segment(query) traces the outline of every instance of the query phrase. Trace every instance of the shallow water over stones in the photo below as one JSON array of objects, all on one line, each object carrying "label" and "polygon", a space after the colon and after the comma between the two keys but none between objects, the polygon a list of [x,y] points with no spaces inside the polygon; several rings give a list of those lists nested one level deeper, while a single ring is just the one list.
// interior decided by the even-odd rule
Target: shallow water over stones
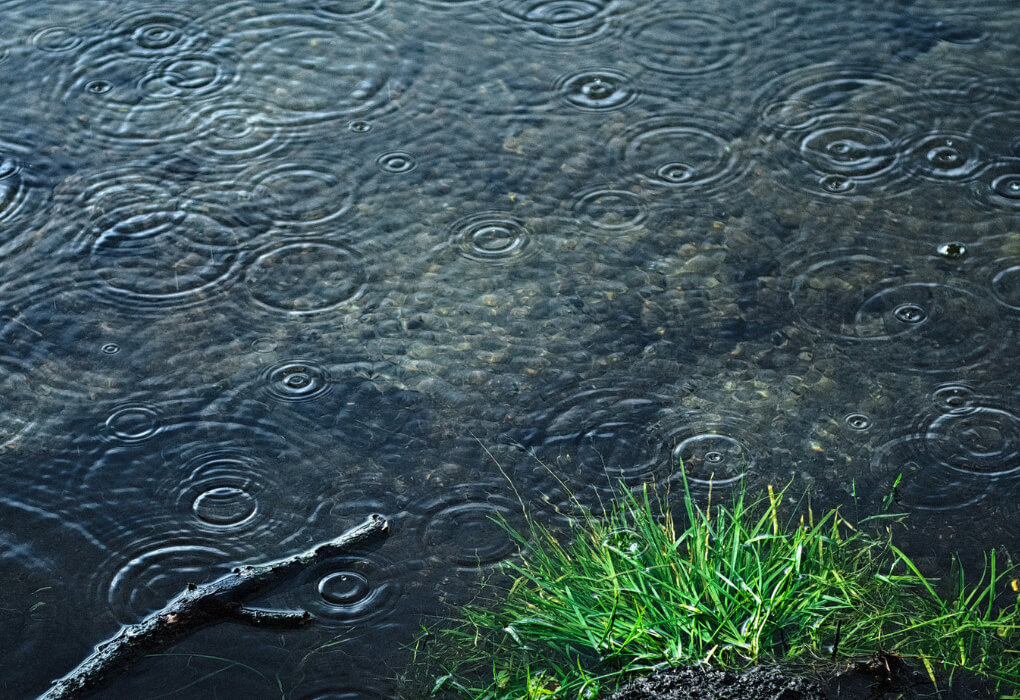
[{"label": "shallow water over stones", "polygon": [[910,520],[900,544],[934,573],[946,571],[955,551],[972,567],[988,547],[1014,549],[1020,532],[1020,399],[1015,348],[1020,323],[1020,113],[1016,108],[1019,10],[1006,0],[975,7],[945,0],[884,5],[854,0],[831,7],[793,0],[675,3],[622,0],[327,0],[148,3],[1,2],[0,69],[6,92],[0,122],[0,521],[0,645],[6,661],[0,696],[32,697],[118,628],[159,607],[189,581],[210,581],[237,564],[277,558],[330,537],[375,511],[393,519],[385,546],[325,563],[263,603],[313,612],[318,623],[284,635],[227,624],[207,630],[112,681],[119,697],[390,697],[421,623],[472,597],[480,580],[516,551],[490,517],[521,521],[518,499],[551,527],[561,526],[575,499],[598,510],[623,487],[678,488],[681,462],[697,495],[790,482],[820,508],[843,504],[850,515],[872,515],[890,495]]}]

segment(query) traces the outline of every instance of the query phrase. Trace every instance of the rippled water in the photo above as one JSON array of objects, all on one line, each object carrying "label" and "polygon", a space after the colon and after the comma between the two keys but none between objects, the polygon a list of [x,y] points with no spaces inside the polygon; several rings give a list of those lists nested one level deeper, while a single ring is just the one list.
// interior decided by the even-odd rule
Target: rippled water
[{"label": "rippled water", "polygon": [[860,516],[875,512],[898,478],[895,506],[911,516],[901,543],[933,573],[947,570],[953,552],[978,565],[981,550],[998,546],[1014,556],[1020,530],[1020,398],[1015,347],[1020,325],[1020,144],[1019,11],[1011,2],[654,2],[642,0],[332,0],[144,3],[1,2],[0,68],[5,94],[0,119],[0,636],[4,698],[37,695],[119,627],[155,610],[190,581],[209,581],[237,564],[282,556],[335,535],[374,511],[392,518],[393,533],[383,546],[326,561],[259,602],[314,613],[316,624],[284,634],[227,624],[211,627],[110,682],[110,697],[389,698],[424,615],[446,614],[515,551],[490,517],[521,521],[518,495],[549,525],[560,524],[574,497],[597,509],[621,489],[647,483],[677,489],[681,459],[696,493],[792,482],[819,507],[841,504]]}]

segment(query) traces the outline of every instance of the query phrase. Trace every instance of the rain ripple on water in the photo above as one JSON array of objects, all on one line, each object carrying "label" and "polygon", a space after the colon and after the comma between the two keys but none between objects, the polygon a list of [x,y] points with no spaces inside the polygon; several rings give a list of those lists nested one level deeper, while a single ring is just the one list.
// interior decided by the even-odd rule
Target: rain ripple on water
[{"label": "rain ripple on water", "polygon": [[897,366],[924,372],[947,370],[978,361],[989,349],[998,316],[988,297],[965,288],[927,281],[923,277],[913,276],[906,266],[861,250],[804,261],[798,270],[791,271],[793,304],[803,323],[841,341],[889,344],[883,355]]}]

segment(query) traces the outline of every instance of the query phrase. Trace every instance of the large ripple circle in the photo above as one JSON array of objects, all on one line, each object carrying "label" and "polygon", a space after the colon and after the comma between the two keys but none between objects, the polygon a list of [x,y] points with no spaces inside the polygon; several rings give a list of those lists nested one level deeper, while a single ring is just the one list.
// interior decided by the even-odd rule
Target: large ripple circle
[{"label": "large ripple circle", "polygon": [[519,504],[506,497],[493,493],[493,488],[477,485],[460,485],[437,497],[413,506],[412,510],[421,512],[425,522],[419,528],[422,545],[428,555],[438,560],[463,568],[482,568],[494,565],[505,560],[517,551],[513,539],[499,521],[518,523],[521,510]]},{"label": "large ripple circle", "polygon": [[774,134],[799,130],[813,126],[816,120],[843,112],[848,96],[866,96],[869,104],[877,106],[872,115],[884,120],[897,120],[896,111],[905,104],[910,104],[911,88],[896,78],[876,71],[873,66],[848,66],[835,63],[821,63],[784,73],[766,84],[756,102],[756,111],[763,127]]},{"label": "large ripple circle", "polygon": [[744,38],[733,23],[716,13],[701,13],[681,11],[651,15],[638,23],[629,31],[629,42],[635,46],[635,59],[651,70],[682,76],[691,76],[718,70],[730,64],[739,56],[744,45]]},{"label": "large ripple circle", "polygon": [[994,272],[991,281],[991,289],[996,299],[1003,305],[1013,310],[1020,311],[1020,260],[1014,260],[1005,263]]},{"label": "large ripple circle", "polygon": [[272,515],[271,500],[265,496],[275,485],[269,469],[259,460],[236,450],[216,449],[199,454],[183,466],[183,477],[176,477],[170,486],[177,512],[190,516],[191,522],[200,530],[212,533],[244,531],[250,536],[253,531],[281,524],[270,522]]},{"label": "large ripple circle", "polygon": [[[310,124],[376,113],[392,104],[408,87],[408,61],[390,37],[364,25],[353,26],[330,24],[321,26],[280,26],[269,32],[253,29],[259,36],[258,44],[245,54],[246,64],[245,78],[263,95],[270,106],[266,113],[270,122],[293,125]],[[247,28],[242,25],[239,29],[243,36]]]},{"label": "large ripple circle", "polygon": [[189,583],[201,583],[215,578],[226,571],[233,560],[231,553],[209,540],[180,534],[153,539],[143,539],[133,543],[125,550],[101,565],[94,577],[95,592],[106,604],[118,621],[123,624],[133,624],[153,612],[162,608]]},{"label": "large ripple circle", "polygon": [[499,5],[502,12],[528,29],[532,35],[543,41],[556,45],[583,44],[598,40],[605,36],[610,28],[611,11],[613,3],[609,0],[500,0]]},{"label": "large ripple circle", "polygon": [[258,169],[253,177],[252,193],[256,201],[262,205],[277,224],[286,228],[303,228],[320,226],[338,219],[348,212],[353,204],[354,190],[353,184],[341,174],[323,166],[299,164],[285,164],[269,170]]},{"label": "large ripple circle", "polygon": [[963,288],[923,281],[905,281],[908,270],[890,260],[862,253],[836,253],[816,261],[805,261],[805,271],[794,274],[791,295],[796,310],[803,323],[830,336],[844,340],[887,344],[898,349],[889,351],[889,360],[899,365],[920,370],[934,369],[972,362],[987,351],[991,340],[990,329],[996,326],[996,311],[989,299]]},{"label": "large ripple circle", "polygon": [[315,314],[337,309],[353,302],[364,293],[366,282],[361,259],[353,250],[341,245],[324,242],[302,242],[271,246],[256,257],[245,273],[245,281],[250,296],[260,305],[272,311],[295,315]]},{"label": "large ripple circle", "polygon": [[114,302],[148,306],[171,307],[201,302],[210,292],[227,287],[235,278],[238,255],[234,248],[204,245],[182,237],[168,227],[166,233],[149,237],[136,238],[116,230],[105,231],[96,237],[89,250],[89,261],[92,269],[104,285],[103,295]]},{"label": "large ripple circle", "polygon": [[629,170],[646,183],[663,187],[681,189],[702,189],[722,187],[730,184],[742,175],[742,167],[736,146],[737,134],[734,123],[725,115],[713,115],[702,112],[697,115],[674,115],[657,117],[640,122],[630,127],[616,139],[622,160]]},{"label": "large ripple circle", "polygon": [[968,508],[976,504],[988,495],[990,480],[952,468],[937,456],[939,449],[937,441],[922,435],[910,435],[893,440],[876,450],[872,459],[872,470],[885,476],[889,482],[898,481],[896,492],[898,504],[906,508],[927,511],[944,511]]},{"label": "large ripple circle", "polygon": [[814,195],[824,197],[863,199],[898,194],[911,183],[909,170],[904,163],[904,128],[896,120],[879,117],[867,117],[846,113],[832,113],[815,117],[804,129],[781,132],[771,141],[772,151],[765,157],[775,161],[777,183]]},{"label": "large ripple circle", "polygon": [[937,417],[928,425],[926,437],[931,445],[937,446],[936,454],[939,460],[955,470],[986,478],[996,478],[1020,473],[1020,418],[1012,412],[1001,407],[985,406],[974,406],[970,410],[950,412]]}]

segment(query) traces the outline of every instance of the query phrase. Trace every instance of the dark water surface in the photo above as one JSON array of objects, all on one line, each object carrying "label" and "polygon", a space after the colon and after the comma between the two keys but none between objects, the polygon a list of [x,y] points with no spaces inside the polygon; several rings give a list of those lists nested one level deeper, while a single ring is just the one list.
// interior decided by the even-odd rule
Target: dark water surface
[{"label": "dark water surface", "polygon": [[188,581],[209,581],[237,564],[279,557],[336,535],[375,510],[393,519],[393,535],[378,549],[329,561],[260,602],[314,613],[316,625],[284,633],[225,624],[207,629],[113,681],[106,698],[386,698],[424,616],[471,598],[479,579],[514,551],[489,517],[520,518],[516,495],[495,460],[539,517],[555,526],[573,494],[594,506],[620,486],[679,484],[678,457],[697,491],[793,482],[820,507],[842,504],[861,517],[875,512],[900,474],[897,508],[911,515],[902,545],[933,573],[947,571],[954,551],[973,567],[992,546],[1016,556],[1020,519],[1020,390],[1016,387],[1020,297],[1020,9],[1012,0],[903,2],[552,0],[339,0],[142,3],[0,1],[0,577],[0,697],[32,697],[123,625],[159,608]]}]

